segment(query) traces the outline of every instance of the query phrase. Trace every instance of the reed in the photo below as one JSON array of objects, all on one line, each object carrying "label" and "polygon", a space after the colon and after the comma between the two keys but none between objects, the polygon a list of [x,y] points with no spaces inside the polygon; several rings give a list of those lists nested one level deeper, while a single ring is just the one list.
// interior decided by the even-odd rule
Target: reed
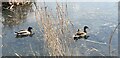
[{"label": "reed", "polygon": [[[70,21],[69,20],[67,16],[67,15],[66,11],[67,12],[66,8],[62,3],[62,5],[56,2],[57,6],[56,4],[56,16],[53,15],[52,10],[49,10],[45,3],[42,5],[41,6],[39,10],[37,6],[35,3],[36,8],[36,12],[35,13],[37,22],[39,26],[40,30],[43,34],[44,35],[44,39],[47,44],[47,46],[49,49],[49,55],[52,56],[60,56],[69,55],[71,54],[67,54],[66,51],[66,49],[68,53],[69,52],[68,43],[67,44],[66,40],[69,40],[67,39],[71,37],[66,37],[68,36],[64,33],[70,32],[69,28],[68,26]],[[41,31],[42,30],[44,30],[44,32]],[[72,25],[72,24],[73,23],[69,24]]]},{"label": "reed", "polygon": [[24,3],[33,1],[31,0],[7,0],[10,2],[14,2],[19,3],[23,2]]},{"label": "reed", "polygon": [[114,34],[118,27],[119,27],[120,23],[118,23],[118,24],[115,28],[110,35],[109,40],[109,46],[108,44],[109,51],[109,55],[112,56],[111,51],[111,46],[112,48],[111,42],[112,44],[112,38]]}]

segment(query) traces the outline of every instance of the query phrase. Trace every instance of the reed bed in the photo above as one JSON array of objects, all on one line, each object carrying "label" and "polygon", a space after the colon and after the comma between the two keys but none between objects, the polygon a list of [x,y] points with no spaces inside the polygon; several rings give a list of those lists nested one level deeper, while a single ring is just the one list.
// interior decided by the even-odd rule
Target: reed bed
[{"label": "reed bed", "polygon": [[[39,9],[38,9],[36,5],[36,11],[35,13],[37,22],[40,28],[40,31],[43,33],[45,42],[47,43],[47,47],[50,48],[49,51],[49,55],[52,56],[60,56],[69,55],[67,54],[66,53],[66,48],[69,52],[69,49],[67,45],[65,44],[67,43],[65,39],[66,37],[67,35],[64,33],[69,32],[70,32],[70,31],[68,26],[70,21],[69,20],[67,16],[67,15],[66,11],[67,12],[66,8],[68,7],[63,7],[65,6],[58,4],[60,3],[55,3],[57,4],[56,6],[56,10],[55,14],[56,12],[56,17],[53,16],[52,10],[48,10],[48,7],[44,4],[46,3],[42,4],[45,5]],[[72,25],[74,24],[70,23],[71,26],[74,26]],[[44,32],[41,31],[43,28]],[[67,37],[67,38],[71,38],[69,37]]]}]

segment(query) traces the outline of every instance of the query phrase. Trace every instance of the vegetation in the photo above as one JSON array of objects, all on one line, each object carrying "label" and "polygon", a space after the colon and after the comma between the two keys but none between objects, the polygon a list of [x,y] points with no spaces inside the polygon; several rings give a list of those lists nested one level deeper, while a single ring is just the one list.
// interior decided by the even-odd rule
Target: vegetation
[{"label": "vegetation", "polygon": [[30,11],[32,7],[32,3],[30,2],[31,3],[26,3],[22,4],[24,3],[19,3],[15,2],[17,3],[13,2],[15,3],[9,2],[3,2],[2,5],[2,15],[4,18],[5,19],[2,23],[7,26],[7,25],[12,26],[13,25],[17,25],[21,23],[23,22],[21,21],[25,21],[24,20],[27,16],[28,12]]},{"label": "vegetation", "polygon": [[[67,3],[65,4],[60,3],[56,2],[56,10],[54,11],[48,7],[47,7],[46,3],[40,3],[42,4],[38,7],[35,2],[33,2],[36,8],[35,11],[35,15],[38,26],[41,33],[43,34],[45,43],[47,44],[47,46],[46,44],[47,48],[49,48],[48,51],[50,56],[74,56],[74,49],[75,51],[77,56],[78,56],[82,55],[79,53],[79,49],[78,48],[80,47],[76,47],[73,49],[69,48],[69,45],[74,42],[73,37],[72,39],[72,34],[75,33],[76,29],[75,31],[74,26],[72,22],[71,22],[69,17],[68,16]],[[6,5],[8,6],[10,5],[10,12],[11,10],[14,14],[14,11],[16,16],[16,12],[20,12],[18,11],[15,11],[15,9],[19,10],[19,9],[23,9],[21,8],[15,8],[18,7],[22,7],[25,8],[26,5],[23,7],[23,5],[21,6],[19,2],[17,3],[11,3],[11,5],[9,3],[8,5],[6,4],[3,6],[6,7],[2,9],[6,9],[7,8]],[[114,30],[111,34],[109,40],[109,45],[108,43],[109,49],[109,53],[111,56],[111,46],[112,38],[114,33],[118,27],[117,25],[116,28]],[[9,19],[5,20],[5,24],[7,21],[11,24],[12,22],[16,22],[19,20],[13,20],[10,22],[7,20]],[[31,45],[30,44],[30,48],[33,53],[34,56],[36,56],[33,50],[32,49]],[[19,57],[21,56],[23,56],[17,53],[14,54]],[[23,12],[25,11],[25,12],[30,8],[26,8],[28,9],[21,11],[23,10],[21,10],[19,11]],[[12,6],[12,5],[16,5],[15,4],[19,6],[13,7]],[[25,15],[19,15],[15,17],[23,16]],[[32,3],[28,4],[27,5],[32,5]],[[9,16],[12,17],[14,16]],[[25,3],[21,3],[23,4]],[[24,13],[20,13],[22,14]],[[8,15],[10,15],[9,13]],[[71,28],[72,26],[72,30]],[[96,50],[95,48],[94,50]],[[102,56],[104,56],[103,54]]]},{"label": "vegetation", "polygon": [[[66,6],[62,5],[62,7],[59,3],[55,3],[57,4],[56,8],[56,12],[54,11],[56,14],[56,15],[54,18],[52,11],[53,10],[48,10],[48,8],[45,4],[44,2],[44,7],[41,7],[39,10],[36,5],[36,10],[35,15],[36,13],[36,19],[39,25],[40,29],[42,29],[45,31],[41,33],[45,34],[44,35],[45,40],[47,44],[48,48],[50,48],[49,53],[51,56],[62,56],[67,55],[66,51],[67,50],[68,50],[67,52],[70,52],[68,46],[66,45],[70,43],[67,42],[65,41],[69,39],[70,41],[72,38],[71,36],[67,36],[65,33],[65,32],[70,33],[72,32],[70,31],[68,26],[70,21],[70,25],[73,26],[73,24],[72,24],[67,16],[67,3]],[[62,44],[61,42],[62,40]],[[64,44],[63,42],[64,40]],[[69,53],[68,55],[70,55]]]}]

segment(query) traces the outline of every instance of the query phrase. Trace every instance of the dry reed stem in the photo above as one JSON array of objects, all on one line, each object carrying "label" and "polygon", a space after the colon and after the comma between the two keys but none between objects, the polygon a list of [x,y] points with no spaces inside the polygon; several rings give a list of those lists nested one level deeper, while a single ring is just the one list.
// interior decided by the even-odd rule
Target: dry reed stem
[{"label": "dry reed stem", "polygon": [[32,0],[9,0],[9,2],[19,2],[17,3],[22,2],[30,2]]},{"label": "dry reed stem", "polygon": [[68,25],[69,25],[68,21],[69,21],[67,17],[65,16],[67,16],[65,10],[67,9],[63,9],[66,7],[63,7],[63,4],[61,8],[60,6],[57,2],[56,11],[57,9],[56,17],[58,18],[54,18],[53,13],[50,12],[52,11],[48,11],[46,6],[44,2],[44,7],[42,7],[41,6],[40,11],[36,5],[35,4],[36,8],[36,19],[38,24],[41,30],[42,28],[44,30],[43,35],[44,33],[44,39],[47,44],[48,48],[50,48],[49,53],[51,56],[64,56],[65,55],[65,51],[67,48],[69,52],[69,49],[67,45],[67,43],[65,40],[63,45],[63,43],[61,43],[61,40],[65,39],[60,37],[62,36],[63,37],[64,35],[66,39],[66,35],[63,33],[66,32],[68,29],[69,31]]},{"label": "dry reed stem", "polygon": [[[45,40],[47,42],[49,48],[51,48],[50,52],[49,53],[50,55],[52,55],[52,56],[58,56],[60,55],[63,56],[62,47],[61,47],[61,44],[59,43],[59,41],[55,31],[53,28],[54,27],[52,23],[53,23],[53,21],[51,21],[51,19],[49,18],[49,16],[47,16],[47,12],[46,11],[41,9],[42,11],[39,12],[41,17],[41,22],[42,22],[42,25],[44,30],[44,37],[45,37]],[[49,18],[49,19],[48,19]]]},{"label": "dry reed stem", "polygon": [[13,9],[11,8],[17,5],[19,5],[23,4],[21,5],[30,4],[32,0],[9,0],[9,4],[11,5],[10,9]]},{"label": "dry reed stem", "polygon": [[112,38],[115,32],[120,24],[119,22],[118,24],[113,31],[110,36],[109,41],[109,55],[111,55],[111,46]]}]

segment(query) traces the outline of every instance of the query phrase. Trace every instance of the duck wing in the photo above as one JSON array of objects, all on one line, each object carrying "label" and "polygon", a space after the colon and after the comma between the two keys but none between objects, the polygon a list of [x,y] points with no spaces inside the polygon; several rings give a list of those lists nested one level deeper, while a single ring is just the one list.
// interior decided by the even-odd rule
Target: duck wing
[{"label": "duck wing", "polygon": [[80,32],[75,34],[78,36],[83,37],[87,34],[84,32]]},{"label": "duck wing", "polygon": [[29,31],[25,30],[20,30],[20,31],[16,33],[19,35],[27,35],[31,34]]},{"label": "duck wing", "polygon": [[18,34],[24,34],[28,32],[26,32],[18,32]]},{"label": "duck wing", "polygon": [[27,31],[27,29],[25,30],[21,30],[18,32],[23,31]]},{"label": "duck wing", "polygon": [[85,33],[83,32],[80,32],[76,33],[76,35],[81,35]]},{"label": "duck wing", "polygon": [[21,30],[17,32],[14,33],[24,33],[28,30]]}]

